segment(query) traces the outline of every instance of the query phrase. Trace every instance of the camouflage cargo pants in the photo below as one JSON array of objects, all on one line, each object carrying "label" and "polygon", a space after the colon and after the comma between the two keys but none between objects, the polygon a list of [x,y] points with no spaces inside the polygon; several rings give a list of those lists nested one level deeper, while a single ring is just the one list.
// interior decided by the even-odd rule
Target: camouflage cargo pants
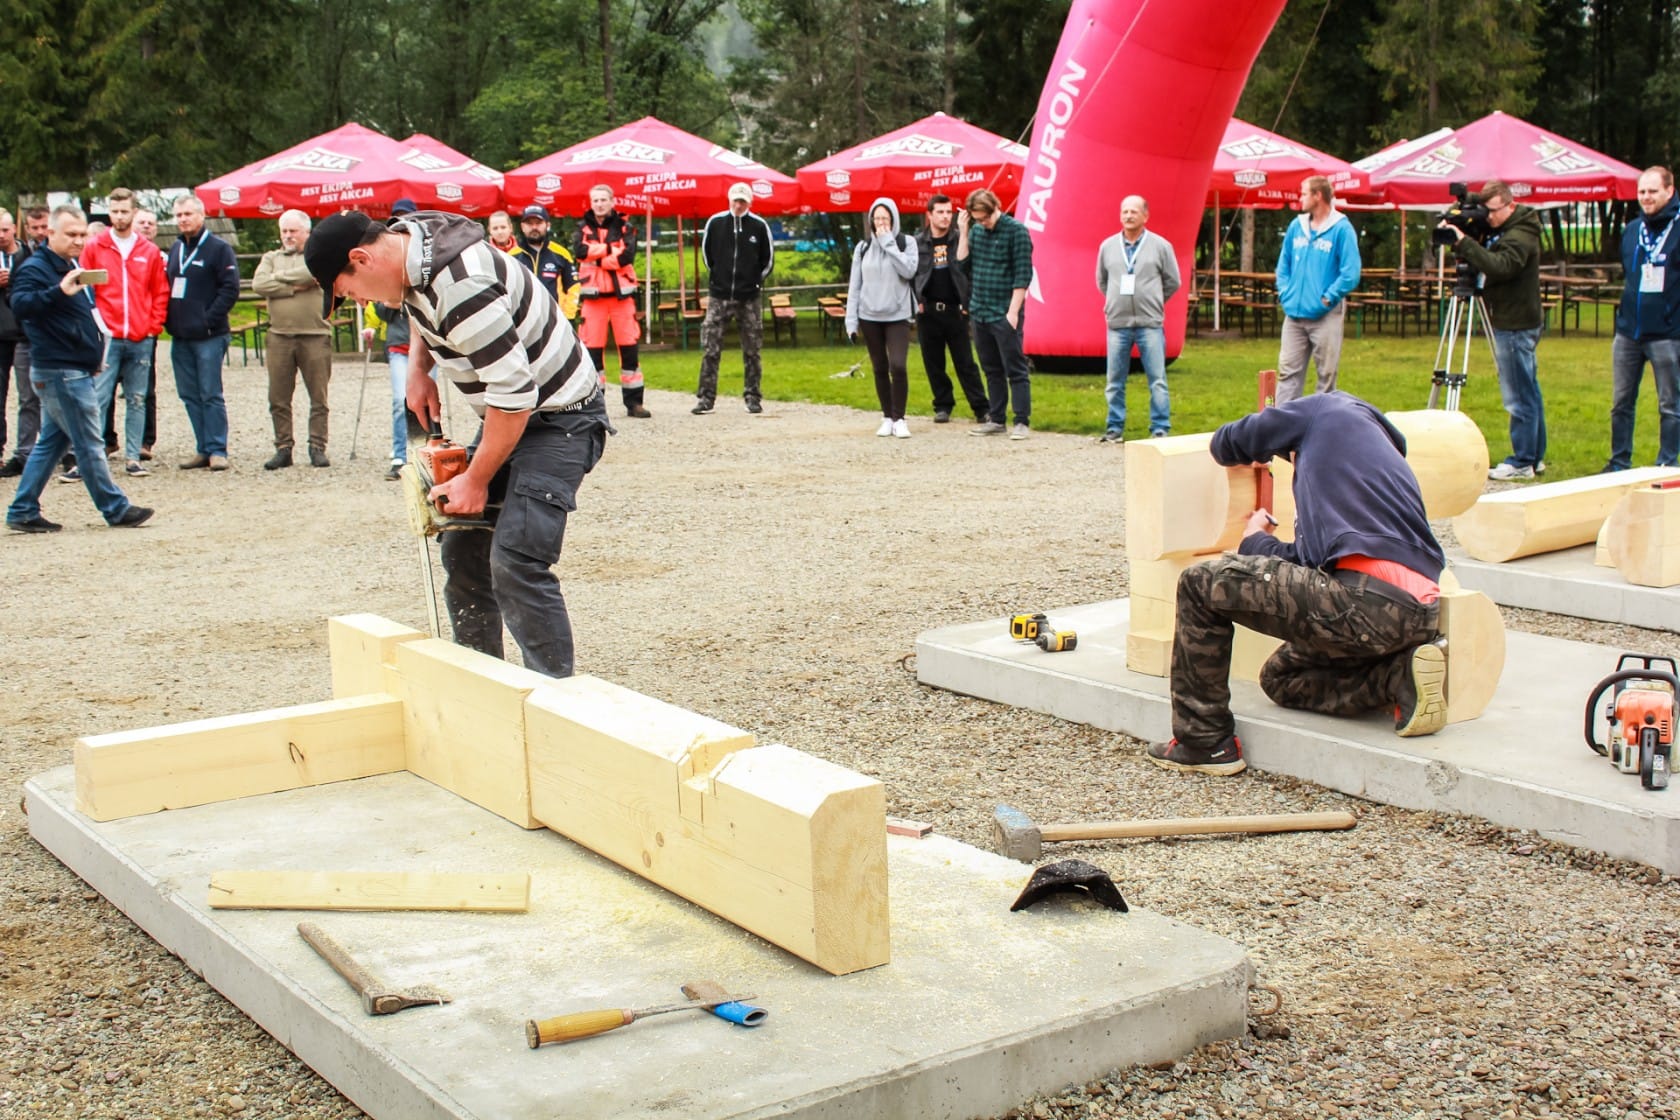
[{"label": "camouflage cargo pants", "polygon": [[1409,666],[1410,650],[1438,636],[1438,605],[1422,605],[1392,586],[1355,572],[1330,573],[1270,557],[1229,555],[1185,569],[1178,584],[1171,680],[1174,737],[1189,746],[1212,747],[1234,732],[1228,683],[1234,623],[1285,641],[1261,668],[1260,687],[1279,706],[1342,716],[1358,715],[1393,704]]},{"label": "camouflage cargo pants", "polygon": [[760,300],[756,298],[737,300],[720,299],[714,296],[709,299],[706,315],[701,326],[702,359],[697,394],[698,399],[708,402],[716,401],[719,364],[727,323],[732,318],[738,323],[744,364],[744,400],[750,403],[761,400],[763,319]]}]

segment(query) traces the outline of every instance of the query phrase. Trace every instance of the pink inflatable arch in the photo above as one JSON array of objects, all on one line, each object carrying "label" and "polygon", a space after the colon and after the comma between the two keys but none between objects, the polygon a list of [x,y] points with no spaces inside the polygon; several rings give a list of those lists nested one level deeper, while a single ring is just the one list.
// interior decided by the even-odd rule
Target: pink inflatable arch
[{"label": "pink inflatable arch", "polygon": [[1150,205],[1149,228],[1173,243],[1186,287],[1167,304],[1167,354],[1176,356],[1182,349],[1193,248],[1216,150],[1257,54],[1283,7],[1284,0],[1232,4],[1223,0],[1074,0],[1038,105],[1024,181],[1014,214],[1033,234],[1035,275],[1027,306],[1025,345],[1041,369],[1100,369],[1106,354],[1106,328],[1095,280],[1095,252],[1102,240],[1119,230],[1119,204],[1125,195],[1141,194]]}]

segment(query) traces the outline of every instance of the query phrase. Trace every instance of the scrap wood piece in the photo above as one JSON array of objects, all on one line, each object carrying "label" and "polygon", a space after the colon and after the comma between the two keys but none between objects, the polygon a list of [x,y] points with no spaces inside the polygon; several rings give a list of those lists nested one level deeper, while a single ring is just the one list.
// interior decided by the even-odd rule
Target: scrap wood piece
[{"label": "scrap wood piece", "polygon": [[283,909],[385,911],[420,910],[491,912],[523,912],[529,909],[529,873],[489,874],[421,872],[381,872],[241,870],[212,873],[207,904],[214,909]]},{"label": "scrap wood piece", "polygon": [[889,834],[905,836],[919,839],[925,837],[933,831],[933,825],[929,823],[888,816],[886,820],[886,829]]}]

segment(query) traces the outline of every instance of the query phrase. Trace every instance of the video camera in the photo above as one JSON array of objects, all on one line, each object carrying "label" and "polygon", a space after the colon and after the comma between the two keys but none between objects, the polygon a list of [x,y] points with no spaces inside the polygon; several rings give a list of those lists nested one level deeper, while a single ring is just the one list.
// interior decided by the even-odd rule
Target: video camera
[{"label": "video camera", "polygon": [[[1462,231],[1468,236],[1480,243],[1493,233],[1493,227],[1489,221],[1489,210],[1479,199],[1473,200],[1467,184],[1462,182],[1453,182],[1448,186],[1456,202],[1439,216],[1438,222],[1445,223]],[[1432,245],[1450,247],[1456,243],[1457,238],[1448,230],[1443,229],[1437,224],[1432,230]]]}]

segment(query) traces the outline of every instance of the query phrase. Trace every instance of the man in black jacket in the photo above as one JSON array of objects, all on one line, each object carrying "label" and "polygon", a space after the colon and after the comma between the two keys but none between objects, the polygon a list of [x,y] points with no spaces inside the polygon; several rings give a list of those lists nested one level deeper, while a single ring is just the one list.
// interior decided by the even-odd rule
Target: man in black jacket
[{"label": "man in black jacket", "polygon": [[708,414],[714,409],[723,336],[730,318],[738,322],[744,363],[744,399],[748,413],[762,413],[761,399],[763,322],[760,300],[761,287],[773,267],[774,254],[769,226],[764,219],[751,212],[752,190],[747,183],[735,183],[728,189],[729,209],[710,218],[703,231],[702,254],[709,272],[709,300],[701,331],[703,353],[694,415]]},{"label": "man in black jacket", "polygon": [[945,371],[947,348],[965,398],[977,422],[987,421],[989,413],[986,391],[971,349],[967,310],[970,279],[966,270],[954,266],[960,255],[966,255],[966,231],[953,228],[953,202],[947,195],[935,194],[929,200],[926,221],[916,235],[918,251],[917,268],[913,283],[917,306],[917,334],[931,393],[935,424],[948,422],[956,404],[953,386]]},{"label": "man in black jacket", "polygon": [[12,214],[0,209],[0,453],[6,441],[6,412],[9,385],[15,385],[17,392],[17,432],[12,456],[0,463],[0,478],[19,476],[38,435],[40,420],[40,404],[29,381],[29,347],[27,338],[10,307],[11,277],[29,256],[32,250],[18,238]]},{"label": "man in black jacket", "polygon": [[1294,458],[1295,540],[1286,544],[1272,535],[1269,511],[1254,512],[1237,552],[1187,567],[1178,582],[1171,668],[1172,740],[1149,747],[1150,760],[1166,768],[1229,776],[1246,768],[1230,705],[1229,673],[1235,623],[1284,641],[1263,666],[1259,683],[1268,697],[1281,706],[1347,717],[1392,707],[1398,736],[1429,735],[1445,725],[1445,650],[1438,640],[1438,579],[1446,561],[1429,526],[1417,480],[1405,460],[1406,440],[1387,418],[1364,401],[1336,391],[1305,396],[1224,425],[1215,432],[1209,449],[1214,460],[1225,468],[1262,463],[1283,455]]},{"label": "man in black jacket", "polygon": [[240,288],[237,262],[232,247],[206,230],[203,203],[189,194],[177,200],[172,211],[180,238],[166,255],[166,273],[171,285],[166,325],[172,339],[171,357],[178,395],[188,415],[195,436],[196,454],[178,464],[183,469],[227,470],[228,424],[222,373],[230,335],[228,315],[237,300]]}]

